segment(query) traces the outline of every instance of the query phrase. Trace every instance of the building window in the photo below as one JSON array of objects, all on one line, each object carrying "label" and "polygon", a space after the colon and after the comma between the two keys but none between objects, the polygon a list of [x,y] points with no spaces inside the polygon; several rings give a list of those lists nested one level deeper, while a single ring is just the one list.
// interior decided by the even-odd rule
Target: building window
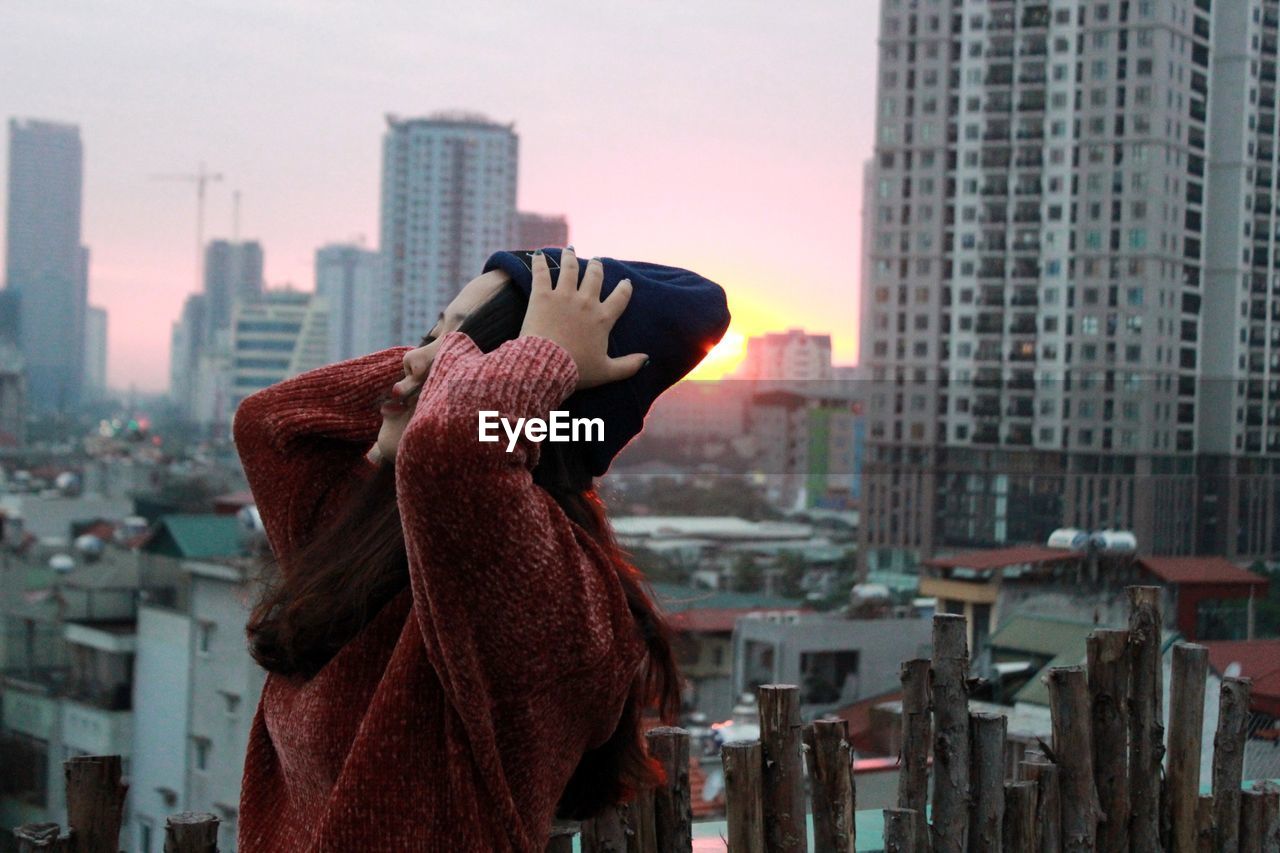
[{"label": "building window", "polygon": [[138,853],[152,853],[152,840],[154,832],[154,824],[150,819],[144,818],[139,818],[138,823],[137,848]]},{"label": "building window", "polygon": [[214,623],[208,622],[199,622],[197,629],[197,647],[199,654],[206,655],[210,654],[212,636],[214,629]]},{"label": "building window", "polygon": [[193,766],[197,770],[203,772],[209,770],[209,763],[211,748],[211,744],[208,738],[192,736]]}]

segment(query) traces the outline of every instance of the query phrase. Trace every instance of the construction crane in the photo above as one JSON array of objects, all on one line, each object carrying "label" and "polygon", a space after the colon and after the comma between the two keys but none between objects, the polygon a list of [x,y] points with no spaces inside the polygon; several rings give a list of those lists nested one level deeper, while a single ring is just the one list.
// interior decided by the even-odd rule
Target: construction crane
[{"label": "construction crane", "polygon": [[197,292],[203,288],[204,221],[205,211],[206,188],[208,183],[224,180],[222,173],[212,173],[207,170],[205,164],[201,161],[198,171],[193,174],[159,174],[150,176],[152,180],[176,180],[194,183],[196,187],[197,203],[196,234],[196,262],[195,271]]}]

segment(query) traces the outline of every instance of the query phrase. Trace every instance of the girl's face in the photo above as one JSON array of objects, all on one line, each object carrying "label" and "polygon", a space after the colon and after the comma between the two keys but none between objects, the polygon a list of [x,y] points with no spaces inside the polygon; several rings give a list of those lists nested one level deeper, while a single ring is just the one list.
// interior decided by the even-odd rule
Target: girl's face
[{"label": "girl's face", "polygon": [[436,324],[420,345],[404,354],[404,377],[388,390],[398,400],[382,407],[383,422],[375,446],[383,459],[393,461],[400,438],[416,407],[420,390],[425,381],[440,340],[446,333],[457,329],[469,314],[493,296],[509,279],[505,272],[494,270],[473,279],[462,289],[441,314]]}]

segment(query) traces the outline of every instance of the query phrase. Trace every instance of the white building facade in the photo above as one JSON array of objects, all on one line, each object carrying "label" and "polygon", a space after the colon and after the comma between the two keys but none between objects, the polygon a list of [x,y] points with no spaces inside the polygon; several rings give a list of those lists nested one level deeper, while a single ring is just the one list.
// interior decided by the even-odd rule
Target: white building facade
[{"label": "white building facade", "polygon": [[383,156],[380,248],[384,261],[383,294],[387,308],[386,325],[377,348],[417,343],[435,324],[442,310],[469,280],[479,274],[489,253],[515,247],[518,138],[512,125],[495,123],[482,116],[464,113],[443,113],[419,119],[387,118],[388,127],[383,142]]}]

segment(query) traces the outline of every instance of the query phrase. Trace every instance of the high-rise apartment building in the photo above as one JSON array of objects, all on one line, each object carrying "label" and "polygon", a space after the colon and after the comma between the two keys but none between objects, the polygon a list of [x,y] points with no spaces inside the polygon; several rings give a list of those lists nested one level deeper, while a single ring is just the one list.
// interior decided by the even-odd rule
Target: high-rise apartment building
[{"label": "high-rise apartment building", "polygon": [[315,293],[326,300],[329,310],[329,345],[327,361],[335,363],[386,348],[376,331],[383,328],[387,307],[380,284],[381,269],[380,254],[357,245],[331,244],[317,249],[315,257]]},{"label": "high-rise apartment building", "polygon": [[87,399],[101,398],[107,391],[106,369],[107,365],[108,313],[105,308],[94,306],[87,306],[85,331],[84,394]]},{"label": "high-rise apartment building", "polygon": [[745,356],[736,373],[742,378],[764,381],[784,381],[829,380],[833,378],[832,354],[832,342],[829,334],[810,334],[799,328],[792,328],[783,332],[769,333],[748,338]]},{"label": "high-rise apartment building", "polygon": [[44,121],[11,119],[9,123],[9,158],[6,248],[6,287],[19,295],[21,323],[20,344],[26,364],[28,399],[35,409],[62,410],[75,406],[80,399],[84,357],[84,327],[87,296],[88,251],[81,246],[81,215],[83,152],[78,126]]},{"label": "high-rise apartment building", "polygon": [[872,566],[955,548],[1040,540],[1057,526],[1132,529],[1144,551],[1259,556],[1280,546],[1280,254],[1272,247],[1276,137],[1277,3],[1272,0],[1110,0],[882,0],[876,151],[868,178],[869,276],[862,323],[869,423],[861,552]]},{"label": "high-rise apartment building", "polygon": [[[295,375],[326,364],[328,354],[328,313],[325,299],[308,292],[285,289],[269,289],[256,301],[235,302],[231,326],[230,401],[216,407],[219,412],[231,411],[249,394]],[[230,424],[230,417],[217,422]]]},{"label": "high-rise apartment building", "polygon": [[204,343],[211,344],[216,342],[218,332],[229,328],[235,300],[255,300],[263,294],[264,253],[259,241],[242,241],[212,240],[206,248],[204,266],[204,293],[207,299],[208,313]]},{"label": "high-rise apartment building", "polygon": [[528,212],[518,212],[516,240],[512,248],[532,249],[548,247],[563,247],[567,245],[569,230],[567,219],[564,215],[546,215]]},{"label": "high-rise apartment building", "polygon": [[417,343],[436,322],[441,311],[470,279],[479,274],[489,253],[512,247],[516,215],[518,140],[511,124],[498,124],[476,114],[442,113],[425,118],[405,120],[388,115],[383,151],[381,229],[380,245],[384,264],[384,297],[387,307],[386,331],[380,334],[379,347]]}]

